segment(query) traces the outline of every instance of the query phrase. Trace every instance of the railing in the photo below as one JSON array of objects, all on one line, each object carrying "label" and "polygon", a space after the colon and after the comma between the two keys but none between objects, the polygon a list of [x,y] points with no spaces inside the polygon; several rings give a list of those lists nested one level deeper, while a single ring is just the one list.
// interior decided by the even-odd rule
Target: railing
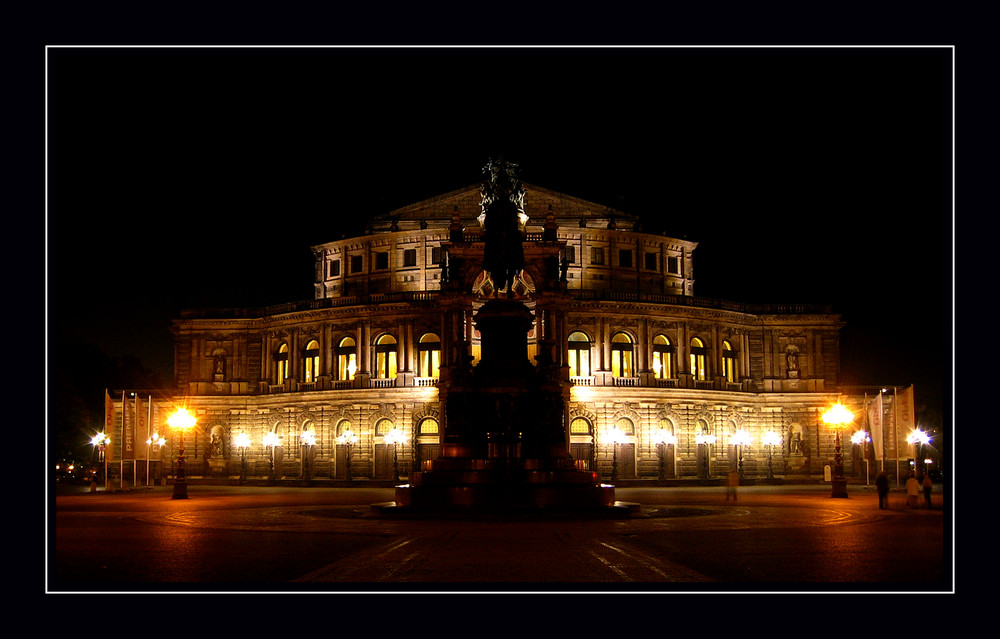
[{"label": "railing", "polygon": [[673,379],[655,378],[654,381],[656,387],[665,388],[677,388],[677,379]]},{"label": "railing", "polygon": [[332,382],[333,390],[343,390],[350,389],[354,387],[354,380],[336,380]]},{"label": "railing", "polygon": [[370,380],[371,388],[391,388],[395,387],[396,380],[394,378],[386,379],[374,378]]},{"label": "railing", "polygon": [[640,377],[614,377],[614,385],[618,387],[636,387],[640,385]]},{"label": "railing", "polygon": [[414,385],[420,387],[430,387],[435,386],[438,382],[438,378],[430,377],[415,377],[414,380]]},{"label": "railing", "polygon": [[596,383],[594,377],[590,376],[571,376],[570,381],[572,385],[581,386],[592,386]]}]

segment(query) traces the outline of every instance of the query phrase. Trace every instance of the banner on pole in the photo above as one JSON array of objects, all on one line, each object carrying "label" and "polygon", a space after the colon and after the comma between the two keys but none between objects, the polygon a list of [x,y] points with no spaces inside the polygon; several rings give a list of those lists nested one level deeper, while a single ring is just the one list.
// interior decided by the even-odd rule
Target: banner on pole
[{"label": "banner on pole", "polygon": [[[900,439],[897,443],[898,450],[907,450],[907,456],[916,457],[915,448],[907,443],[906,439],[916,427],[914,403],[914,389],[912,385],[897,394],[896,401],[896,421],[898,428],[897,435]],[[905,449],[902,444],[906,444]]]},{"label": "banner on pole", "polygon": [[872,435],[873,445],[876,460],[881,461],[885,460],[883,417],[883,406],[882,395],[880,392],[868,406],[867,412],[868,412],[869,427]]},{"label": "banner on pole", "polygon": [[[115,404],[106,388],[105,399],[105,418],[104,431],[105,435],[111,439],[113,444],[116,422],[116,413]],[[105,459],[111,462],[113,448],[110,446],[105,449]]]}]

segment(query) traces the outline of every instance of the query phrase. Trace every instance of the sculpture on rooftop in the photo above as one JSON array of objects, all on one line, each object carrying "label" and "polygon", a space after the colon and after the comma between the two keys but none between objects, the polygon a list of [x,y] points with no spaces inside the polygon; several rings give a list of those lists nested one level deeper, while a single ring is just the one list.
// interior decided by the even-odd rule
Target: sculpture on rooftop
[{"label": "sculpture on rooftop", "polygon": [[524,267],[524,258],[520,226],[524,210],[524,189],[517,175],[518,166],[501,158],[491,159],[483,169],[484,177],[481,187],[485,237],[484,258],[484,267],[492,280],[496,292],[506,290],[508,298],[513,296],[513,284],[516,276]]}]

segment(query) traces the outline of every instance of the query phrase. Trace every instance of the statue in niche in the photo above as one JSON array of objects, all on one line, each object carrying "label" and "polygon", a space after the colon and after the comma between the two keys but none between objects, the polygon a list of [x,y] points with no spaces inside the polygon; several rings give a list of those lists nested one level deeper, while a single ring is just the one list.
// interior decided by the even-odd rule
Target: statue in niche
[{"label": "statue in niche", "polygon": [[789,454],[799,456],[803,454],[801,431],[793,427],[789,439]]},{"label": "statue in niche", "polygon": [[514,297],[513,285],[516,275],[523,269],[524,259],[519,220],[524,213],[524,190],[517,176],[517,165],[501,159],[490,160],[484,168],[484,179],[481,190],[485,235],[484,266],[494,283],[495,294],[505,289],[508,297]]},{"label": "statue in niche", "polygon": [[798,377],[799,366],[798,359],[798,350],[794,347],[790,347],[786,352],[786,364],[788,377],[793,378]]}]

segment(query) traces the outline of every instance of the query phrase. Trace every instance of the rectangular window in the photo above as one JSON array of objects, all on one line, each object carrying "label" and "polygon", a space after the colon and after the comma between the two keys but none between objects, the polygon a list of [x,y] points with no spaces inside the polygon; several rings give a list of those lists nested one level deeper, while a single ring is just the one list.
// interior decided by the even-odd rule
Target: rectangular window
[{"label": "rectangular window", "polygon": [[619,250],[619,266],[623,268],[630,268],[633,266],[632,257],[632,251],[627,249]]},{"label": "rectangular window", "polygon": [[340,259],[327,261],[328,269],[327,278],[334,278],[340,276]]},{"label": "rectangular window", "polygon": [[644,268],[647,270],[657,270],[657,262],[656,257],[658,256],[654,253],[644,253]]},{"label": "rectangular window", "polygon": [[416,249],[405,249],[403,252],[403,267],[415,267],[417,264],[417,260]]},{"label": "rectangular window", "polygon": [[591,256],[591,263],[595,265],[604,265],[604,252],[603,247],[592,247]]},{"label": "rectangular window", "polygon": [[679,274],[680,271],[679,266],[679,258],[675,257],[667,257],[668,272],[674,274]]},{"label": "rectangular window", "polygon": [[575,263],[575,247],[573,246],[567,245],[564,250],[564,256],[565,260],[569,263]]},{"label": "rectangular window", "polygon": [[437,265],[441,264],[442,259],[441,256],[441,247],[432,247],[431,252],[431,263]]},{"label": "rectangular window", "polygon": [[376,252],[375,269],[378,270],[387,270],[389,267],[389,256],[388,252]]},{"label": "rectangular window", "polygon": [[351,273],[357,273],[362,272],[363,268],[363,257],[359,255],[355,255],[350,257],[350,267]]}]

